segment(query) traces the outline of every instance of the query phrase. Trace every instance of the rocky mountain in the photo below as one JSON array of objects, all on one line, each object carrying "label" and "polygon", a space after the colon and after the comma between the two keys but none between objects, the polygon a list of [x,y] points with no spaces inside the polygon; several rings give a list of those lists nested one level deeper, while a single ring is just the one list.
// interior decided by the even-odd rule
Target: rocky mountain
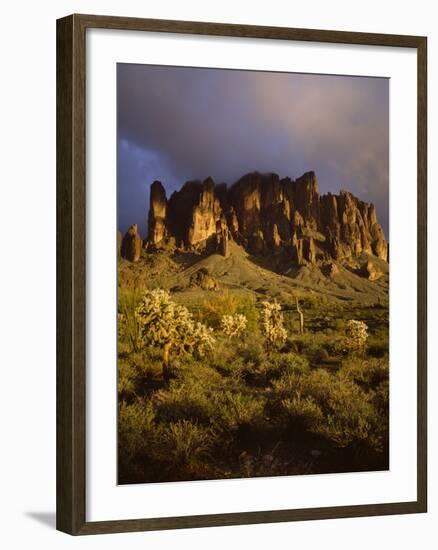
[{"label": "rocky mountain", "polygon": [[[262,174],[255,172],[246,175],[229,188],[224,184],[215,184],[211,177],[203,181],[189,181],[168,198],[161,182],[155,181],[151,186],[148,224],[149,232],[146,243],[149,250],[158,248],[172,237],[179,248],[187,250],[206,250],[228,256],[231,240],[240,245],[250,254],[265,256],[277,251],[282,251],[298,266],[318,263],[329,260],[351,260],[365,253],[387,262],[388,247],[382,228],[378,222],[374,205],[362,201],[346,191],[341,191],[338,196],[330,193],[320,196],[315,172],[308,172],[296,180],[287,177],[282,179],[276,174]],[[130,240],[137,239],[131,235]]]},{"label": "rocky mountain", "polygon": [[138,230],[137,224],[133,224],[128,230],[121,241],[120,250],[121,256],[130,261],[135,262],[139,260],[141,255],[142,244],[142,240]]}]

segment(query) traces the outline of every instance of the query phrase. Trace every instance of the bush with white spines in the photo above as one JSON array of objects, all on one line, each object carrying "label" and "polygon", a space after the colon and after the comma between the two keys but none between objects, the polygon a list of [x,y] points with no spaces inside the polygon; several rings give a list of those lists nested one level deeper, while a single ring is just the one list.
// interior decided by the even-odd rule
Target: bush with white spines
[{"label": "bush with white spines", "polygon": [[367,342],[368,336],[368,327],[366,323],[362,321],[353,320],[349,320],[346,327],[346,336],[345,343],[346,351],[359,353],[364,351]]},{"label": "bush with white spines", "polygon": [[224,315],[221,320],[221,327],[222,331],[227,337],[231,338],[239,336],[246,330],[248,322],[246,316],[242,314],[236,314],[232,315]]},{"label": "bush with white spines", "polygon": [[135,314],[139,328],[140,340],[145,345],[152,345],[163,350],[163,365],[168,365],[170,352],[202,356],[213,347],[215,340],[212,334],[213,330],[200,322],[196,322],[187,308],[178,304],[172,300],[169,292],[162,289],[156,289],[145,291],[139,304],[135,310]]},{"label": "bush with white spines", "polygon": [[270,351],[285,341],[287,337],[287,332],[284,326],[284,321],[283,314],[281,310],[281,306],[277,301],[271,302],[264,301],[262,304],[262,310],[260,320],[262,333],[265,339],[267,351]]}]

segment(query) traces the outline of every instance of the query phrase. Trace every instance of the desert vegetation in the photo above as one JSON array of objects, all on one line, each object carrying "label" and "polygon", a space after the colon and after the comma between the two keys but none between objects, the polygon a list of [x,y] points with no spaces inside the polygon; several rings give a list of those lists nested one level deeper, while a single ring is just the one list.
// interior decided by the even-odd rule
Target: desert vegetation
[{"label": "desert vegetation", "polygon": [[[348,79],[324,78],[323,94],[314,94],[319,77],[282,74],[268,89],[284,106],[285,117],[264,110],[260,119],[257,87],[246,77],[234,87],[228,85],[239,73],[231,70],[224,87],[220,70],[208,78],[208,86],[198,86],[207,70],[190,70],[190,77],[172,76],[173,68],[161,69],[150,82],[166,79],[158,94],[147,95],[150,87],[139,73],[152,68],[119,65],[118,83],[129,74],[118,95],[119,134],[117,182],[118,268],[118,480],[121,484],[386,470],[389,466],[389,298],[390,275],[388,229],[387,85],[380,78],[365,95],[369,78],[353,85]],[[315,132],[314,120],[324,120],[328,112],[329,122],[347,120],[333,131]],[[252,77],[271,79],[268,74]]]},{"label": "desert vegetation", "polygon": [[[376,470],[388,468],[388,409],[389,387],[388,352],[388,310],[377,303],[331,300],[322,294],[302,293],[298,304],[297,293],[281,291],[275,295],[225,288],[215,291],[172,291],[150,283],[149,287],[130,285],[119,286],[118,348],[119,435],[119,483],[131,483]],[[302,333],[302,315],[305,319],[305,327]]]},{"label": "desert vegetation", "polygon": [[315,172],[307,172],[295,180],[274,173],[249,172],[230,186],[216,183],[212,178],[187,182],[171,193],[161,181],[153,181],[150,191],[146,239],[134,223],[120,239],[118,285],[119,483],[131,483],[378,470],[388,468],[389,407],[388,324],[389,267],[387,242],[375,207],[346,191],[321,195]]}]

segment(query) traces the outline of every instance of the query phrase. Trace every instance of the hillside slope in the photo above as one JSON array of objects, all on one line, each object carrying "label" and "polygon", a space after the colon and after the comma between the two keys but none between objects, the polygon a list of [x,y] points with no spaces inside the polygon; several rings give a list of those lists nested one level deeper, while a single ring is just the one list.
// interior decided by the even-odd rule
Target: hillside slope
[{"label": "hillside slope", "polygon": [[[256,294],[277,297],[282,293],[291,293],[297,296],[304,296],[310,293],[324,295],[331,299],[354,300],[366,303],[378,302],[384,304],[388,299],[388,291],[389,271],[388,264],[373,257],[372,261],[381,274],[379,280],[371,281],[361,272],[360,262],[355,270],[348,264],[333,261],[328,264],[300,266],[296,268],[290,268],[282,272],[274,270],[273,260],[269,258],[260,259],[247,253],[244,248],[230,241],[230,251],[227,257],[217,254],[196,254],[169,249],[164,249],[150,253],[144,252],[139,261],[134,263],[121,259],[119,263],[119,285],[141,288],[160,287],[170,289],[176,292],[189,292],[198,285],[193,284],[194,275],[201,270],[216,281],[218,289],[244,289]],[[361,264],[365,265],[369,258],[363,255]],[[327,274],[328,269],[332,271],[332,275]]]}]

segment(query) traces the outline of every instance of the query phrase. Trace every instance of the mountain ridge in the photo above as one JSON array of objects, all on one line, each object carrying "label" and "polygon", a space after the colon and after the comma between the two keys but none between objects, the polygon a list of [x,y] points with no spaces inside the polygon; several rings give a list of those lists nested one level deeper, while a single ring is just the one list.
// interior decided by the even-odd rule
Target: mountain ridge
[{"label": "mountain ridge", "polygon": [[[229,242],[234,241],[252,255],[269,255],[280,251],[284,252],[292,264],[300,266],[320,263],[328,260],[349,261],[366,254],[388,262],[388,245],[382,228],[378,221],[374,205],[361,200],[348,191],[320,195],[316,174],[311,170],[295,180],[288,177],[281,178],[275,173],[250,172],[229,187],[225,184],[216,184],[210,176],[203,181],[187,181],[167,199],[165,188],[160,181],[153,181],[150,190],[150,207],[148,217],[148,234],[145,244],[150,252],[158,248],[173,238],[179,248],[191,251],[217,252],[226,257],[229,253]],[[123,250],[130,250],[126,240],[137,240],[131,227],[123,239]],[[129,253],[121,254],[128,259],[135,259]]]},{"label": "mountain ridge", "polygon": [[345,190],[336,195],[330,193],[320,196],[317,179],[313,172],[308,172],[296,180],[254,172],[245,175],[230,187],[215,183],[211,177],[202,181],[188,181],[168,198],[161,181],[151,183],[147,238],[142,240],[135,223],[120,241],[120,280],[129,286],[159,285],[185,296],[196,295],[199,290],[229,289],[235,291],[247,291],[256,296],[268,295],[276,298],[283,293],[304,296],[315,293],[326,296],[330,300],[349,300],[382,304],[387,302],[389,281],[388,246],[373,205],[359,199]]}]

